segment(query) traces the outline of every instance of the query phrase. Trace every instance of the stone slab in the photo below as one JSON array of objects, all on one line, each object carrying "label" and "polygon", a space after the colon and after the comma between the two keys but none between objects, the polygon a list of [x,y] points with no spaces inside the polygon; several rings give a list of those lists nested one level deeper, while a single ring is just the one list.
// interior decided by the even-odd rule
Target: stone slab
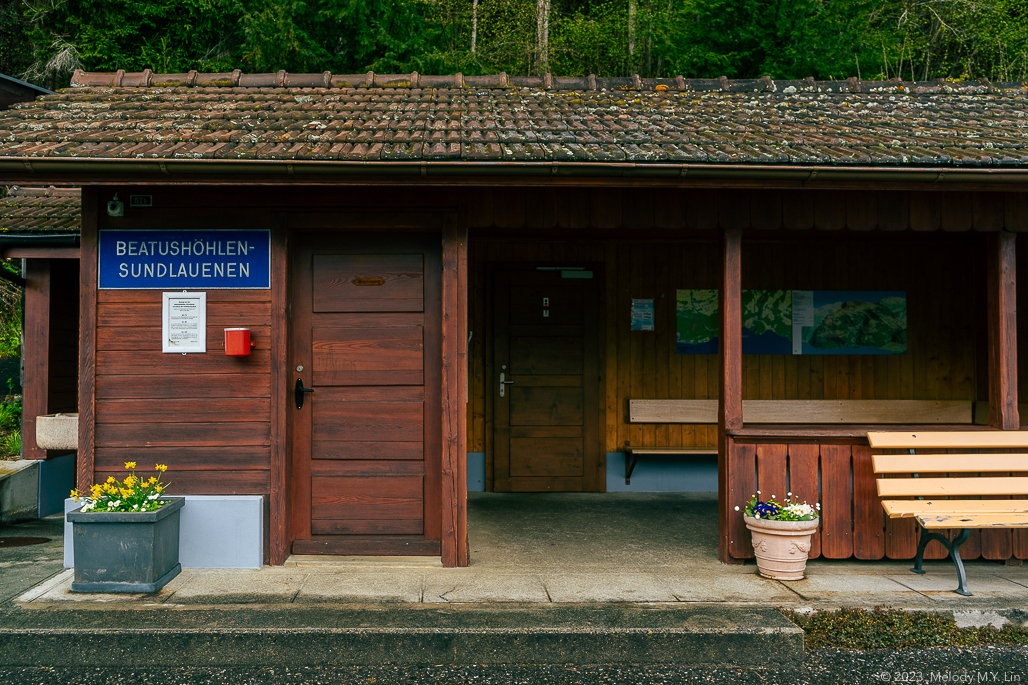
[{"label": "stone slab", "polygon": [[665,583],[656,574],[640,573],[609,574],[593,573],[572,573],[559,575],[544,575],[543,578],[548,595],[555,602],[670,602],[677,600]]},{"label": "stone slab", "polygon": [[398,602],[419,603],[422,598],[422,578],[420,574],[386,572],[357,574],[337,572],[333,573],[319,573],[315,572],[308,575],[294,601],[298,603],[327,602],[344,602],[349,603],[372,602]]},{"label": "stone slab", "polygon": [[183,666],[260,666],[493,664],[624,664],[689,663],[697,665],[748,666],[798,665],[803,657],[803,632],[774,609],[730,609],[676,605],[664,606],[587,605],[541,608],[537,605],[470,604],[441,606],[398,604],[386,612],[375,606],[314,604],[273,610],[234,608],[156,608],[141,610],[0,611],[0,666],[21,666],[151,668]]},{"label": "stone slab", "polygon": [[544,603],[550,601],[543,582],[539,576],[534,574],[509,574],[479,573],[466,569],[446,569],[448,570],[426,573],[423,602],[429,603],[533,602]]}]

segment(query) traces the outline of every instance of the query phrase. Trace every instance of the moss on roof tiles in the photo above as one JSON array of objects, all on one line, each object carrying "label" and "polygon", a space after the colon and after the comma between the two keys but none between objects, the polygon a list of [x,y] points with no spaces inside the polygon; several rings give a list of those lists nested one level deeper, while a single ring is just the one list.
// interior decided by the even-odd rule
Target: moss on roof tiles
[{"label": "moss on roof tiles", "polygon": [[875,164],[933,166],[1028,166],[1028,89],[946,86],[911,92],[908,86],[870,84],[869,92],[737,92],[725,91],[664,90],[659,92],[509,89],[380,89],[163,87],[159,88],[86,87],[63,91],[0,113],[0,157],[165,158],[339,160],[594,161],[632,161],[640,163],[801,164]]},{"label": "moss on roof tiles", "polygon": [[78,189],[30,188],[12,188],[8,194],[0,199],[0,234],[65,234],[74,235],[80,232],[81,199]]}]

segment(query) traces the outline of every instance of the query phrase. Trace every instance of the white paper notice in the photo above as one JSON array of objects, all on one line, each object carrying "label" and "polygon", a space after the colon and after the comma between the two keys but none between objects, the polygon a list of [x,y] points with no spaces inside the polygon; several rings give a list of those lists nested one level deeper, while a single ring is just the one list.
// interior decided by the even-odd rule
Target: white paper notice
[{"label": "white paper notice", "polygon": [[163,349],[164,353],[206,353],[206,292],[164,292],[163,297],[162,325]]},{"label": "white paper notice", "polygon": [[802,354],[802,328],[814,326],[813,291],[799,290],[792,290],[792,354]]}]

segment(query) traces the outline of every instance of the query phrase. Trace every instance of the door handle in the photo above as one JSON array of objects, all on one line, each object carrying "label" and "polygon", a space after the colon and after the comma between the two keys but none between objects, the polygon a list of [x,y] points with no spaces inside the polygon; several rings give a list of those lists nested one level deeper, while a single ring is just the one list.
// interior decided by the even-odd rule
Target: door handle
[{"label": "door handle", "polygon": [[514,384],[514,380],[508,381],[504,380],[505,378],[505,373],[501,372],[499,382],[499,395],[501,398],[505,396],[505,385],[510,384]]},{"label": "door handle", "polygon": [[302,409],[304,402],[305,393],[314,393],[314,389],[309,389],[304,387],[303,382],[301,378],[297,378],[294,391],[294,397],[297,410]]}]

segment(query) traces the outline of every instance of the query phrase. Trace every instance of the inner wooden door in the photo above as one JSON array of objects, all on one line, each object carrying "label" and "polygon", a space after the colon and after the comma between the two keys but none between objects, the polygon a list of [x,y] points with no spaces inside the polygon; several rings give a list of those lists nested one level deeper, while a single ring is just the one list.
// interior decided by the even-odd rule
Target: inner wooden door
[{"label": "inner wooden door", "polygon": [[293,474],[293,554],[437,555],[441,553],[441,366],[441,259],[439,239],[400,235],[374,236],[300,235],[293,263],[293,314],[290,389],[291,394]]},{"label": "inner wooden door", "polygon": [[604,487],[601,449],[599,333],[601,329],[598,279],[583,277],[595,272],[550,270],[518,271],[496,271],[494,281],[494,350],[489,387],[492,395],[494,490],[499,491],[602,491]]}]

